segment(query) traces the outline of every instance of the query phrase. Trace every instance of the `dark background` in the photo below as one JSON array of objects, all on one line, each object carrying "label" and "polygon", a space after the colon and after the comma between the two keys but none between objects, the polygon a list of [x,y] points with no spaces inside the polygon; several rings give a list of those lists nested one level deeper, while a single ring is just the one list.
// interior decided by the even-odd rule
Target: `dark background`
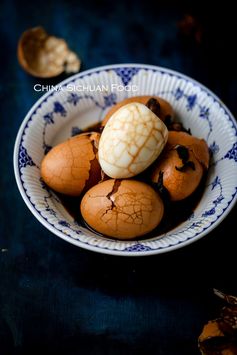
[{"label": "dark background", "polygon": [[[1,2],[0,9],[0,164],[0,355],[48,354],[90,354],[97,355],[138,354],[193,355],[198,354],[197,339],[206,321],[217,316],[222,304],[213,294],[212,287],[237,295],[236,270],[236,207],[217,229],[201,240],[181,250],[163,255],[141,258],[124,258],[101,255],[77,248],[56,237],[39,224],[27,208],[19,193],[15,182],[12,164],[13,145],[19,127],[25,115],[41,94],[33,91],[33,85],[40,81],[29,76],[19,67],[16,56],[17,40],[25,29],[41,24],[51,33],[67,40],[71,48],[79,54],[83,62],[82,70],[105,64],[136,62],[163,66],[180,71],[202,82],[218,95],[236,116],[237,111],[236,34],[235,12],[226,1],[220,5],[203,2],[167,2],[156,1],[155,5],[150,2],[87,1],[15,1],[9,0]],[[184,22],[178,26],[186,13],[195,17],[194,25],[188,26]],[[45,83],[55,84],[65,77],[61,77]]]}]

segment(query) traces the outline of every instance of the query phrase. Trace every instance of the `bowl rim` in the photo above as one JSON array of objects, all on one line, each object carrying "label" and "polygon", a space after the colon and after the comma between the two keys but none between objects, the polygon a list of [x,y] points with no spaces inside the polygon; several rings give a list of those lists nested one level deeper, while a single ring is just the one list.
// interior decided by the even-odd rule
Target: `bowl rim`
[{"label": "bowl rim", "polygon": [[[71,237],[58,230],[51,225],[39,214],[30,201],[24,189],[20,177],[18,161],[18,154],[23,132],[27,124],[29,119],[37,108],[42,104],[47,97],[51,96],[53,89],[51,89],[39,98],[27,113],[18,130],[14,146],[13,155],[13,165],[16,182],[21,195],[26,205],[39,222],[51,232],[67,242],[80,247],[84,249],[104,254],[119,256],[146,256],[166,253],[172,251],[185,247],[197,241],[215,229],[225,218],[233,208],[237,200],[237,188],[231,201],[223,211],[223,213],[208,227],[201,232],[195,237],[168,247],[153,250],[137,251],[122,251],[114,249],[103,248],[91,245]],[[77,79],[94,73],[117,68],[135,68],[158,71],[168,74],[172,74],[181,79],[186,80],[199,87],[206,92],[207,95],[212,97],[225,111],[230,118],[237,133],[237,123],[234,116],[225,104],[220,99],[220,98],[204,85],[192,78],[175,70],[164,67],[153,65],[137,63],[118,63],[120,64],[105,65],[82,71],[65,79],[57,84],[62,86]]]}]

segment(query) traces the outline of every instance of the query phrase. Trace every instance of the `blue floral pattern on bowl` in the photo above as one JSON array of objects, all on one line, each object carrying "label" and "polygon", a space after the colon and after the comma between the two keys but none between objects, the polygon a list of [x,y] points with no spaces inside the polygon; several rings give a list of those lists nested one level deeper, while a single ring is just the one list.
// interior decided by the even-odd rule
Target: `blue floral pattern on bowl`
[{"label": "blue floral pattern on bowl", "polygon": [[[68,84],[82,83],[86,85],[102,80],[102,84],[110,85],[114,83],[125,86],[132,84],[138,87],[137,93],[115,92],[111,89],[104,92],[70,92],[66,90],[49,92],[40,99],[25,118],[19,131],[15,146],[14,159],[14,168],[19,189],[27,205],[39,221],[52,232],[69,242],[84,248],[103,253],[122,255],[144,255],[161,253],[184,246],[200,238],[209,232],[224,218],[236,201],[237,187],[237,132],[236,123],[232,115],[216,96],[203,86],[192,79],[181,74],[167,69],[146,65],[128,64],[130,65],[117,65],[98,68],[78,74],[61,83],[62,88],[66,88]],[[43,156],[57,143],[71,136],[78,134],[86,127],[102,119],[108,109],[117,102],[126,97],[141,94],[158,95],[170,101],[177,115],[183,122],[186,128],[190,128],[193,134],[205,138],[209,146],[212,157],[211,166],[209,170],[204,196],[188,221],[166,234],[152,239],[136,241],[122,241],[109,239],[92,232],[81,226],[68,215],[57,196],[47,188],[40,177],[40,171],[39,167]]]}]

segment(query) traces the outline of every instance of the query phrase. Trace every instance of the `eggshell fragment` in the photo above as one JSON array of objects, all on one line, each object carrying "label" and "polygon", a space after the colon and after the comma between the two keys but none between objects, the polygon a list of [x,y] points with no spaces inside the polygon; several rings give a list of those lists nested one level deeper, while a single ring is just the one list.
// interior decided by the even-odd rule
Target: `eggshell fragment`
[{"label": "eggshell fragment", "polygon": [[[205,169],[207,169],[209,164],[209,153],[207,144],[204,139],[199,139],[184,132],[169,131],[167,144],[162,154],[154,164],[152,175],[152,182],[158,182],[161,172],[163,175],[163,185],[168,191],[171,200],[176,201],[184,199],[193,193],[198,186],[202,178]],[[189,160],[194,164],[194,170],[190,167],[185,168],[184,171],[180,171],[176,168],[180,168],[183,164],[181,159],[178,154],[176,148],[178,145],[182,145],[188,149]]]},{"label": "eggshell fragment", "polygon": [[151,96],[145,95],[143,96],[136,96],[128,98],[125,99],[112,106],[112,107],[107,113],[102,122],[102,126],[105,126],[108,121],[113,114],[120,108],[130,103],[137,102],[146,105],[149,100],[149,99],[153,98],[155,99],[159,102],[160,106],[160,112],[159,117],[163,122],[167,118],[172,118],[174,114],[172,106],[165,100],[161,98],[156,96]]},{"label": "eggshell fragment", "polygon": [[83,190],[85,191],[100,181],[101,177],[101,169],[97,159],[98,143],[100,135],[99,133],[85,133],[77,136],[73,137],[51,149],[47,155],[44,158],[41,164],[41,176],[47,185],[54,190],[60,193],[72,196],[79,196]]},{"label": "eggshell fragment", "polygon": [[77,55],[69,49],[66,42],[62,39],[50,35],[41,27],[36,27],[25,31],[20,38],[18,44],[18,59],[20,64],[25,71],[34,76],[44,78],[48,78],[56,76],[65,71],[68,73],[74,73],[80,70],[81,62]]},{"label": "eggshell fragment", "polygon": [[145,234],[153,230],[160,222],[162,218],[164,210],[163,202],[157,193],[148,185],[142,182],[131,180],[118,180],[110,179],[91,188],[84,196],[81,202],[81,213],[86,223],[98,232],[113,238],[124,239],[131,239]]},{"label": "eggshell fragment", "polygon": [[131,103],[122,107],[114,113],[105,127],[102,133],[99,145],[99,162],[104,172],[109,176],[113,178],[127,178],[135,176],[146,169],[158,157],[166,143],[168,136],[168,131],[164,123],[149,109],[144,105],[140,103]]}]

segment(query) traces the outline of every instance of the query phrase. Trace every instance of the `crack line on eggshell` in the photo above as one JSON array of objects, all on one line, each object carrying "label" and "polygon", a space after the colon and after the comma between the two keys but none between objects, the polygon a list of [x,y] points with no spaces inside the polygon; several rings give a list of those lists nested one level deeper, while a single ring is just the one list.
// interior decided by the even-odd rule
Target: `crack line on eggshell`
[{"label": "crack line on eggshell", "polygon": [[[93,132],[91,133],[89,133],[88,136],[90,143],[91,143],[94,156],[93,159],[90,159],[90,167],[88,173],[88,177],[85,181],[85,185],[84,185],[83,189],[86,188],[88,183],[90,179],[90,177],[93,172],[92,165],[93,167],[93,162],[95,162],[99,159],[97,159],[98,147],[96,147],[96,134],[98,133]],[[93,137],[93,136],[95,136],[94,140]]]},{"label": "crack line on eggshell", "polygon": [[[115,182],[112,189],[112,191],[106,196],[107,198],[109,194],[109,199],[111,203],[111,207],[110,205],[106,210],[100,217],[100,218],[106,225],[110,222],[113,217],[114,214],[115,218],[115,223],[116,227],[115,231],[119,230],[118,229],[118,224],[119,216],[120,215],[126,216],[128,217],[122,220],[127,224],[135,225],[139,227],[140,230],[144,224],[146,227],[147,225],[144,221],[142,212],[146,212],[151,213],[151,211],[147,203],[142,202],[143,198],[150,200],[146,195],[142,194],[142,195],[139,199],[140,201],[140,207],[138,211],[135,211],[135,206],[139,206],[135,203],[138,202],[134,198],[135,193],[132,191],[124,193],[119,196],[120,198],[124,195],[129,196],[127,195],[132,195],[133,197],[131,200],[130,198],[127,204],[126,202],[123,206],[119,206],[116,202],[116,197],[114,201],[113,199],[112,201],[110,197],[118,191],[113,191],[115,187]],[[106,221],[102,218],[109,213],[110,210],[111,212],[111,218],[110,218]],[[125,212],[126,207],[132,207],[133,209],[133,213]],[[138,219],[139,223],[134,222]],[[132,199],[133,203],[130,203]],[[114,228],[110,226],[110,228],[114,229]],[[120,185],[121,184],[119,184],[118,189]],[[145,207],[148,206],[148,208]],[[131,221],[128,220],[131,219]]]},{"label": "crack line on eggshell", "polygon": [[[185,144],[187,145],[182,145],[186,148],[191,152],[192,152],[198,163],[201,165],[204,170],[207,170],[208,168],[207,164],[204,164],[206,163],[202,161],[195,152],[195,149],[193,148],[193,144]],[[169,150],[175,150],[175,146],[177,145],[172,145]]]},{"label": "crack line on eggshell", "polygon": [[121,184],[121,180],[117,179],[115,179],[113,184],[111,192],[109,192],[106,196],[106,198],[110,200],[112,203],[113,208],[114,206],[114,202],[111,198],[117,191],[118,193],[118,190]]},{"label": "crack line on eggshell", "polygon": [[[111,190],[106,196],[110,203],[110,206],[107,207],[105,212],[100,216],[100,219],[106,224],[107,224],[112,220],[114,215],[115,219],[115,229],[111,226],[109,227],[116,231],[118,230],[118,224],[119,216],[120,215],[126,216],[128,217],[123,220],[127,224],[134,224],[139,227],[140,230],[144,224],[143,218],[142,215],[142,211],[149,212],[150,212],[149,207],[148,209],[144,209],[144,207],[148,204],[141,203],[142,208],[139,209],[139,211],[135,211],[134,206],[138,204],[131,204],[131,199],[129,199],[128,203],[126,203],[122,206],[118,206],[116,203],[116,197],[115,200],[111,199],[112,196],[118,191],[122,181],[118,179],[115,179]],[[124,211],[127,207],[131,207],[133,208],[133,212],[132,214]],[[111,218],[110,218],[106,221],[104,220],[104,216],[108,215],[108,214],[111,210]],[[134,196],[134,191],[130,190],[129,194]],[[123,195],[128,195],[128,193],[124,193],[120,195],[120,199]],[[138,219],[140,223],[135,223],[136,219]],[[99,197],[98,194],[97,196],[93,196],[93,198],[95,198]],[[140,199],[141,200],[141,202],[144,197],[143,195]],[[134,201],[134,197],[132,200]],[[131,219],[131,221],[128,220]],[[90,198],[92,197],[91,195]],[[100,196],[103,197],[105,196]]]},{"label": "crack line on eggshell", "polygon": [[[69,143],[68,146],[71,153],[71,156],[74,162],[74,154],[71,144],[72,141],[69,139],[68,142]],[[73,166],[70,167],[71,172],[71,176],[73,176],[72,170]],[[83,189],[84,189],[86,182],[88,179],[86,179],[83,185]],[[67,183],[67,180],[64,180],[64,179],[60,177],[62,181],[66,181]],[[79,178],[79,179],[76,180],[82,181],[83,180]],[[81,167],[78,168],[81,169]],[[74,177],[73,178],[75,181]],[[86,146],[86,143],[85,144]],[[88,177],[89,179],[89,176]]]},{"label": "crack line on eggshell", "polygon": [[[105,222],[103,219],[104,216],[108,214],[109,211],[113,212],[113,209],[117,207],[116,206],[114,202],[111,198],[111,196],[117,192],[121,184],[121,180],[117,179],[115,179],[111,190],[106,196],[106,197],[109,201],[111,205],[106,208],[105,212],[101,215],[100,214],[100,219],[105,223],[106,223],[107,225],[108,221]],[[116,226],[115,231],[119,230],[118,229],[118,213],[115,213],[115,224]],[[93,196],[93,197],[90,195],[89,194],[90,198],[94,198],[103,197],[105,196]],[[109,220],[111,220],[112,216],[111,217]],[[110,227],[110,228],[114,229],[111,227]]]}]

